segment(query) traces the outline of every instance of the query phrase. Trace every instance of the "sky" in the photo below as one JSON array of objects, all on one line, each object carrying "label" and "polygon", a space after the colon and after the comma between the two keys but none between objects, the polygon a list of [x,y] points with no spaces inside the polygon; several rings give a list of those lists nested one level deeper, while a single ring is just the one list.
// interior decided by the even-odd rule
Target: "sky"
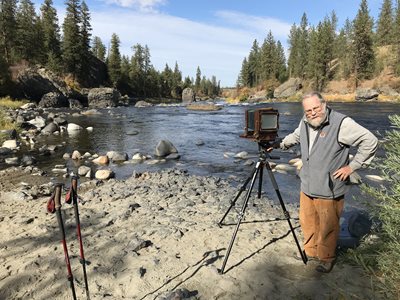
[{"label": "sky", "polygon": [[[105,45],[109,47],[111,36],[115,32],[120,38],[120,53],[130,57],[133,53],[132,46],[136,44],[147,45],[150,50],[152,64],[157,70],[162,71],[167,63],[173,70],[176,61],[183,76],[195,77],[197,67],[199,66],[202,74],[208,78],[215,76],[220,81],[221,87],[235,87],[243,60],[248,54],[255,38],[261,44],[270,30],[276,40],[280,40],[286,51],[289,31],[293,24],[299,24],[303,13],[306,13],[309,23],[315,26],[334,10],[338,18],[338,28],[340,29],[348,17],[352,21],[357,13],[361,0],[246,0],[86,0],[91,16],[92,36],[99,36]],[[367,0],[371,16],[377,19],[383,0]],[[65,13],[65,7],[64,0],[53,0],[61,26]],[[38,10],[43,0],[34,0]]]}]

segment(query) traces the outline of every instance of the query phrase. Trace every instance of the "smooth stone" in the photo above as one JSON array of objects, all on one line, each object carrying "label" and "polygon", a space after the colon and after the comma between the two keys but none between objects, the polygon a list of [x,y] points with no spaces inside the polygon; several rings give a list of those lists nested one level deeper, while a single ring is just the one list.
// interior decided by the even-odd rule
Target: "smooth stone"
[{"label": "smooth stone", "polygon": [[114,172],[110,170],[97,170],[95,174],[95,178],[99,180],[106,180],[112,178],[114,176]]}]

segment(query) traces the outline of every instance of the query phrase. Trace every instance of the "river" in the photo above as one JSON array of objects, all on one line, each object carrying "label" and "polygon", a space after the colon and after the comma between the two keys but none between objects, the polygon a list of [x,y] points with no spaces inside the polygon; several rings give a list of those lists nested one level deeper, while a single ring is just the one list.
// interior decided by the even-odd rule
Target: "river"
[{"label": "river", "polygon": [[[178,161],[167,161],[166,163],[154,165],[143,164],[110,164],[110,168],[115,172],[117,178],[122,179],[131,176],[133,172],[153,171],[165,168],[174,167],[188,170],[189,174],[204,175],[209,175],[232,179],[238,185],[249,176],[253,167],[244,165],[245,161],[223,156],[226,152],[235,153],[246,151],[256,161],[258,157],[258,148],[257,143],[238,137],[243,133],[245,114],[246,109],[258,107],[272,107],[279,110],[279,136],[283,137],[296,127],[302,115],[301,103],[267,103],[254,105],[223,105],[222,110],[210,112],[188,110],[183,106],[157,106],[145,108],[123,107],[101,110],[102,115],[86,116],[69,116],[67,121],[86,127],[90,126],[94,128],[93,132],[81,131],[75,135],[62,134],[58,136],[45,136],[39,138],[41,143],[54,144],[60,144],[64,141],[65,146],[52,155],[44,157],[38,157],[38,166],[49,171],[55,164],[66,163],[70,171],[76,172],[79,165],[71,161],[64,161],[61,156],[66,152],[70,153],[74,150],[79,150],[82,154],[86,152],[104,154],[110,150],[125,152],[131,157],[136,152],[152,155],[158,142],[164,139],[171,141],[177,148],[181,157]],[[368,103],[329,103],[330,107],[351,117],[377,135],[380,140],[384,137],[385,131],[390,129],[389,114],[400,114],[400,104],[368,102]],[[274,173],[281,191],[286,201],[291,202],[298,200],[299,178],[294,174],[286,174]],[[272,155],[282,157],[277,163],[286,163],[297,154],[298,150],[289,151],[274,150]],[[265,174],[264,191],[274,197],[275,192]],[[361,197],[358,187],[352,187],[351,197]],[[361,174],[374,173],[374,170],[361,170]],[[384,156],[382,146],[378,152],[378,156]]]}]

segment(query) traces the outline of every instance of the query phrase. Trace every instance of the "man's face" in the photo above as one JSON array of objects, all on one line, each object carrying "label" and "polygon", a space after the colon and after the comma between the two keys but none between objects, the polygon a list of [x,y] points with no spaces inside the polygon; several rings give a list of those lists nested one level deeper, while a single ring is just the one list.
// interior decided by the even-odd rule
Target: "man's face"
[{"label": "man's face", "polygon": [[302,102],[305,115],[308,122],[311,126],[315,128],[319,127],[324,120],[326,116],[326,103],[321,103],[317,96],[314,96],[303,99],[303,102]]}]

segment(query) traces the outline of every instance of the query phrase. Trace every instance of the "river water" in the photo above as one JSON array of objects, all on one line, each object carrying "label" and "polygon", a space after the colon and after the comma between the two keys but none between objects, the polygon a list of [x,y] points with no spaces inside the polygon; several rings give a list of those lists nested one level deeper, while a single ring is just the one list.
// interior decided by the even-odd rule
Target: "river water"
[{"label": "river water", "polygon": [[[279,136],[283,137],[290,132],[297,126],[302,115],[301,103],[271,103],[252,105],[226,105],[222,103],[222,109],[214,112],[194,111],[188,110],[183,106],[157,106],[145,108],[123,107],[101,110],[102,115],[86,116],[69,116],[67,121],[86,127],[91,126],[95,129],[90,133],[84,130],[75,135],[62,134],[58,136],[40,137],[41,141],[50,145],[64,142],[65,146],[51,156],[39,157],[39,167],[49,170],[56,164],[66,163],[70,171],[76,172],[78,165],[71,161],[66,162],[61,158],[64,153],[79,150],[82,154],[86,152],[104,154],[110,150],[125,152],[131,157],[136,152],[152,155],[158,142],[164,139],[171,141],[178,150],[181,157],[178,161],[168,161],[162,164],[150,165],[145,163],[137,164],[110,164],[110,168],[115,172],[117,178],[122,179],[131,176],[133,172],[153,171],[173,167],[188,170],[189,174],[204,175],[209,175],[232,179],[235,184],[240,185],[251,173],[253,166],[245,166],[243,160],[239,160],[232,157],[225,158],[224,153],[237,153],[243,151],[247,151],[255,162],[258,157],[258,148],[257,143],[238,137],[243,133],[245,110],[250,108],[261,107],[272,107],[279,110]],[[400,105],[391,103],[369,103],[329,103],[330,107],[352,117],[358,122],[376,134],[379,139],[383,138],[385,131],[390,129],[388,114],[400,114]],[[299,180],[295,174],[286,174],[274,173],[282,194],[287,202],[294,202],[298,200]],[[288,151],[273,150],[273,155],[282,157],[275,163],[286,163],[292,158],[296,157],[298,150]],[[267,194],[276,195],[265,173],[264,189]],[[351,197],[361,197],[358,187],[352,187]],[[361,174],[373,173],[374,170],[362,171]],[[380,149],[377,156],[382,156],[384,150]],[[204,145],[197,145],[200,141]]]}]

